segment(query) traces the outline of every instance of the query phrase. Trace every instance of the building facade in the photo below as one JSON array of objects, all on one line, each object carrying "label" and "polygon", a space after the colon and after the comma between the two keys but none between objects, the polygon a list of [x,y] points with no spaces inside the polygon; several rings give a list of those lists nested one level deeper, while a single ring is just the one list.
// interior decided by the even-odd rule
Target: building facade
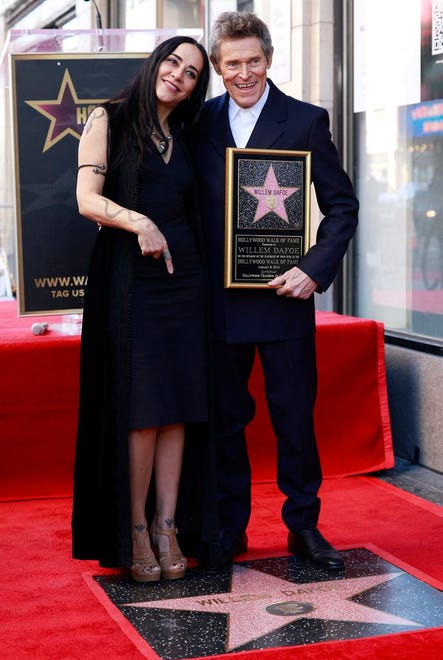
[{"label": "building facade", "polygon": [[[328,108],[333,136],[361,203],[360,225],[342,271],[331,291],[317,299],[317,307],[382,321],[385,327],[389,398],[396,455],[443,472],[441,383],[443,368],[443,0],[213,0],[27,0],[23,1],[0,0],[0,42],[5,43],[10,29],[94,29],[98,12],[104,28],[142,29],[200,28],[205,43],[213,20],[221,11],[240,9],[255,10],[270,26],[276,52],[269,77],[286,93]],[[3,84],[0,89],[1,120],[0,127],[0,254],[13,290],[15,285],[15,228],[9,88]],[[220,80],[212,75],[210,96],[221,92]],[[313,200],[313,234],[320,218]]]}]

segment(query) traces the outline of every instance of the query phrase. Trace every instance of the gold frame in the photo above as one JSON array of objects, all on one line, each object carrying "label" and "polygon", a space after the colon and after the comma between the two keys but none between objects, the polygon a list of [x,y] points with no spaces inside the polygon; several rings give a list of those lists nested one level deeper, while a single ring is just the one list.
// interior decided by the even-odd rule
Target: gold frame
[{"label": "gold frame", "polygon": [[[310,246],[310,208],[311,152],[307,151],[256,149],[243,149],[228,147],[226,151],[225,226],[225,269],[224,288],[268,288],[267,282],[297,264]],[[278,171],[279,182],[275,170]]]}]

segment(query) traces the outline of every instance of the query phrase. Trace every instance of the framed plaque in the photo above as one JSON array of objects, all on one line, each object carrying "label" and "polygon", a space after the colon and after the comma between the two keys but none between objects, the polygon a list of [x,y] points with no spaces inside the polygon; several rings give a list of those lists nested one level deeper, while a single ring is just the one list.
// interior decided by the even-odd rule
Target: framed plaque
[{"label": "framed plaque", "polygon": [[226,203],[225,226],[225,288],[267,288],[267,282],[296,265],[310,246],[310,186],[311,180],[309,151],[242,149],[228,147],[226,151]]}]

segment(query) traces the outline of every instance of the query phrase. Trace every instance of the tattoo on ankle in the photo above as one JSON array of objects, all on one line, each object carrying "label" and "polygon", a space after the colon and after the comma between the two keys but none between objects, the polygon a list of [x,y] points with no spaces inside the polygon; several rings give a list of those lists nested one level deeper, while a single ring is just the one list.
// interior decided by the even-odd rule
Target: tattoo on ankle
[{"label": "tattoo on ankle", "polygon": [[170,529],[174,527],[175,525],[175,523],[174,519],[165,519],[166,526]]},{"label": "tattoo on ankle", "polygon": [[146,530],[146,526],[143,524],[134,524],[134,527],[137,532],[142,532]]}]

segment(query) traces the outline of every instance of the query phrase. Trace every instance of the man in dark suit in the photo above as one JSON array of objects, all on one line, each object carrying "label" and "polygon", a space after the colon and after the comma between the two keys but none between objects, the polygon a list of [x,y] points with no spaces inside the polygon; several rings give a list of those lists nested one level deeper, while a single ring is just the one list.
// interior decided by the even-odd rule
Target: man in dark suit
[{"label": "man in dark suit", "polygon": [[[251,509],[251,477],[244,430],[254,415],[254,402],[248,391],[248,382],[257,349],[263,366],[268,408],[277,440],[277,484],[286,497],[282,510],[282,518],[288,529],[288,547],[326,569],[343,569],[343,559],[317,529],[320,507],[318,492],[322,478],[313,425],[313,412],[317,387],[314,293],[325,291],[332,282],[357,225],[358,205],[350,180],[342,168],[329,131],[329,118],[326,110],[284,95],[266,76],[271,65],[273,49],[268,27],[252,12],[224,12],[215,22],[211,36],[210,57],[216,73],[222,76],[227,93],[207,102],[193,141],[193,146],[201,200],[202,218],[206,236],[215,361],[215,420],[217,440],[218,508],[220,527],[221,565],[225,565],[247,547],[246,531]],[[310,151],[312,180],[323,217],[318,230],[316,242],[297,264],[268,283],[268,289],[224,289],[225,151],[227,146],[282,150]]]}]

